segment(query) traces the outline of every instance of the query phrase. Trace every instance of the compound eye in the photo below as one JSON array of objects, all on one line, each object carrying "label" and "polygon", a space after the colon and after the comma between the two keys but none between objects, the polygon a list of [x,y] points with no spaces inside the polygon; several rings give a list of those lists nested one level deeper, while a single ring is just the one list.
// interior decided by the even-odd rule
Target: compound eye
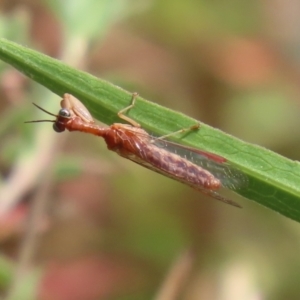
[{"label": "compound eye", "polygon": [[71,114],[69,110],[65,108],[61,108],[63,109],[60,109],[59,114],[59,116],[63,117],[68,118],[72,115]]},{"label": "compound eye", "polygon": [[53,125],[53,130],[58,133],[65,131],[65,128],[63,127],[59,127],[55,122]]}]

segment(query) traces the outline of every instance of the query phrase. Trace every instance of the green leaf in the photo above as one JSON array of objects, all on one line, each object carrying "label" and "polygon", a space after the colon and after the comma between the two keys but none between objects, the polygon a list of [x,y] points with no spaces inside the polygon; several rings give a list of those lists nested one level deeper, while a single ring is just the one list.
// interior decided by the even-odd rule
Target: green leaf
[{"label": "green leaf", "polygon": [[[249,184],[244,188],[237,190],[238,193],[295,220],[300,221],[300,166],[298,162],[292,161],[261,147],[246,143],[209,126],[202,124],[200,130],[187,135],[181,138],[175,138],[173,140],[223,156],[249,177]],[[95,118],[107,124],[120,121],[117,117],[117,112],[131,103],[131,93],[100,79],[65,65],[61,62],[6,40],[0,38],[0,58],[34,80],[61,96],[65,93],[72,94],[83,102]],[[158,135],[166,134],[196,123],[197,121],[182,114],[168,109],[147,101],[139,97],[134,108],[127,114],[141,124],[143,128]]]}]

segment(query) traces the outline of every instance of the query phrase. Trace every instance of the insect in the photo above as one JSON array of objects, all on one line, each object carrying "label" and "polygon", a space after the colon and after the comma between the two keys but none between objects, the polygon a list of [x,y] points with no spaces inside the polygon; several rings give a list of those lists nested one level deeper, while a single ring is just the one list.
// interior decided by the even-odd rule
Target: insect
[{"label": "insect", "polygon": [[46,113],[55,117],[55,120],[39,120],[26,122],[26,123],[41,122],[53,122],[53,128],[56,132],[71,131],[78,131],[92,134],[103,137],[107,145],[108,149],[114,151],[121,156],[152,170],[190,186],[197,190],[218,200],[240,208],[240,205],[231,200],[224,197],[218,192],[222,187],[234,189],[244,184],[247,180],[245,175],[233,167],[226,163],[226,159],[215,154],[191,148],[172,142],[165,140],[169,136],[191,130],[197,130],[200,126],[199,124],[159,137],[154,137],[148,134],[136,121],[125,115],[127,111],[134,107],[138,93],[133,93],[131,105],[119,111],[118,116],[130,124],[115,123],[108,127],[104,127],[96,124],[86,107],[76,98],[70,94],[64,94],[60,104],[61,108],[56,116],[35,104],[34,105]]}]

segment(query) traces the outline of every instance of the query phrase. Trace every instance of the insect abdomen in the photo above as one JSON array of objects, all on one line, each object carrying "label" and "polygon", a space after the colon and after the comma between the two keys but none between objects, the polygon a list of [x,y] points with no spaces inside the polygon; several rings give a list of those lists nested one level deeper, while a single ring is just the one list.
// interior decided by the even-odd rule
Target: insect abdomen
[{"label": "insect abdomen", "polygon": [[[173,178],[178,180],[183,181],[191,185],[196,185],[204,188],[213,190],[219,188],[221,184],[219,180],[215,177],[208,171],[204,169],[199,166],[194,164],[188,160],[176,154],[169,152],[154,145],[150,145],[152,146],[145,147],[141,154],[140,158],[149,164],[147,164],[149,169],[149,165],[153,166],[158,172],[166,174]],[[144,163],[140,162],[138,163],[145,165]]]}]

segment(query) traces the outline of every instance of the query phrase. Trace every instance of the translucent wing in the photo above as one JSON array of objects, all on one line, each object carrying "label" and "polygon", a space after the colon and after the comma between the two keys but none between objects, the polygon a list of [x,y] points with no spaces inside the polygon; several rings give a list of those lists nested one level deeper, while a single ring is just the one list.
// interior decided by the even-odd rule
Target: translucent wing
[{"label": "translucent wing", "polygon": [[195,149],[188,147],[172,142],[164,140],[154,138],[152,142],[158,147],[166,150],[170,152],[178,155],[207,170],[217,178],[221,181],[223,187],[231,189],[235,189],[247,186],[248,181],[248,177],[240,171],[229,164],[226,159],[217,155],[207,152],[201,150]]}]

